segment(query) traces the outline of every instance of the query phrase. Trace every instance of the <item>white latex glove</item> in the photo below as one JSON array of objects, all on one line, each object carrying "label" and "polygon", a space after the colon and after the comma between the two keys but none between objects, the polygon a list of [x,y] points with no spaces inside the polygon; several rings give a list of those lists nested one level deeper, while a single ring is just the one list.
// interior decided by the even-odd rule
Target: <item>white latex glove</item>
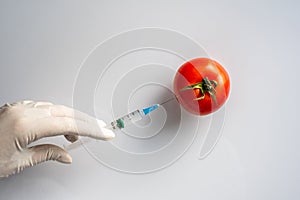
[{"label": "white latex glove", "polygon": [[104,128],[106,124],[102,121],[83,113],[64,106],[54,105],[52,103],[44,102],[23,101],[12,104],[7,104],[0,108],[0,177],[6,177],[12,174],[22,171],[24,168],[35,165],[48,160],[54,160],[63,163],[71,163],[73,158],[63,149],[55,145],[49,144],[38,145],[30,147],[28,145],[37,140],[46,137],[62,135],[65,135],[68,140],[72,142],[78,139],[78,136],[86,136],[97,139],[106,140],[112,139],[116,136],[111,130]]}]

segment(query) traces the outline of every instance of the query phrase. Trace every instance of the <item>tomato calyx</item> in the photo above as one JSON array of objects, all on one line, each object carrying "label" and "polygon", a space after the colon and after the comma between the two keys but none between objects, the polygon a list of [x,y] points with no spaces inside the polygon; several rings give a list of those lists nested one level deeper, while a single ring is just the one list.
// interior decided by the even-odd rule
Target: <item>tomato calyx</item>
[{"label": "tomato calyx", "polygon": [[218,84],[217,81],[213,80],[209,80],[208,77],[204,77],[201,82],[196,83],[185,87],[178,91],[182,92],[188,90],[200,90],[201,94],[201,96],[194,99],[196,101],[197,101],[201,100],[205,98],[205,94],[208,93],[211,97],[216,105],[218,105],[218,103],[216,97],[216,92],[215,88],[216,88]]}]

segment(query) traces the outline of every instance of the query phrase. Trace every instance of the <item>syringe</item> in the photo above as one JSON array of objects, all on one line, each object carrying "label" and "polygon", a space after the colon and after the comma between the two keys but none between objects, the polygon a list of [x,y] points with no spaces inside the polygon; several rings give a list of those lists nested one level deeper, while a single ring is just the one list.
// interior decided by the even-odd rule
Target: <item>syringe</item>
[{"label": "syringe", "polygon": [[[129,125],[141,120],[147,115],[151,112],[157,109],[160,105],[161,104],[155,104],[151,106],[141,109],[139,109],[124,116],[119,118],[118,119],[113,121],[104,128],[106,128],[116,132],[128,126]],[[67,150],[72,150],[82,145],[80,144],[86,143],[89,141],[91,141],[91,139],[87,138],[82,138],[84,139],[80,139],[72,144],[66,145],[63,147]]]},{"label": "syringe", "polygon": [[104,128],[112,129],[110,130],[115,131],[116,131],[120,130],[124,128],[128,125],[134,123],[143,119],[143,117],[147,115],[151,112],[155,110],[159,107],[159,104],[156,104],[149,107],[141,109],[139,109],[124,116],[114,121],[113,121]]}]

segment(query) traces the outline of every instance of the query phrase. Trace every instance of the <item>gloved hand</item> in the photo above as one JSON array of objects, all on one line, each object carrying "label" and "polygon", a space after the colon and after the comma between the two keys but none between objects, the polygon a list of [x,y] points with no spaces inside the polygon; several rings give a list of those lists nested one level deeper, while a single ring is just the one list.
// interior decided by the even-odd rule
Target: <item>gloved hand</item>
[{"label": "gloved hand", "polygon": [[21,171],[26,167],[32,166],[48,160],[54,160],[63,163],[71,163],[73,158],[63,149],[55,145],[49,144],[38,145],[30,147],[28,145],[37,140],[46,137],[62,135],[65,135],[67,140],[73,142],[78,139],[78,136],[86,136],[97,139],[106,140],[112,139],[116,136],[111,130],[104,128],[106,124],[102,121],[83,113],[61,105],[56,105],[46,102],[23,101],[12,104],[7,104],[1,107],[0,108],[0,177],[6,177],[17,172]]}]

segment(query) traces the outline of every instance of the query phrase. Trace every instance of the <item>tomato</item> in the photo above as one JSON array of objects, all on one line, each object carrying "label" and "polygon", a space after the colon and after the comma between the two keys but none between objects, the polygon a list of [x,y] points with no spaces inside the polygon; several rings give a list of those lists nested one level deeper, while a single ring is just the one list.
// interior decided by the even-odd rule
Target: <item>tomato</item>
[{"label": "tomato", "polygon": [[216,111],[225,103],[228,98],[230,90],[230,80],[229,76],[227,72],[220,64],[213,60],[208,58],[196,58],[185,63],[180,67],[176,73],[174,80],[174,92],[176,97],[178,101],[185,109],[193,114],[202,116],[207,115]]}]

